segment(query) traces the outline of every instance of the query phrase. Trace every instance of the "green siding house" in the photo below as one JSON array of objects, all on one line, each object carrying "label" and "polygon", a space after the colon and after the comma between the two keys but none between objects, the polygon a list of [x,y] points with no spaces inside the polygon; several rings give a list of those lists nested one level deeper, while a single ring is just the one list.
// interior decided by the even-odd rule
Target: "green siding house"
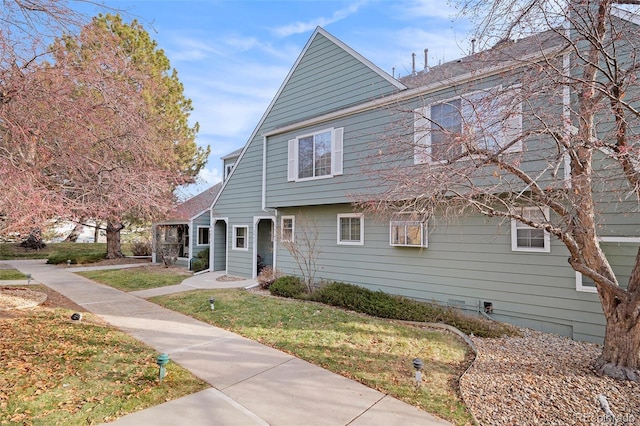
[{"label": "green siding house", "polygon": [[[522,63],[533,64],[545,58],[563,59],[562,37],[552,33],[498,47],[398,79],[392,77],[324,30],[317,27],[236,160],[211,205],[211,270],[238,276],[255,277],[262,266],[272,266],[287,274],[300,274],[297,264],[281,241],[298,238],[297,228],[312,222],[320,245],[315,280],[336,280],[417,299],[436,302],[511,323],[590,341],[601,341],[604,335],[604,318],[595,288],[568,265],[568,251],[561,243],[518,222],[471,214],[450,221],[436,213],[420,220],[412,215],[383,218],[356,208],[354,201],[366,199],[367,194],[375,194],[388,184],[384,173],[425,163],[425,155],[439,159],[451,154],[440,150],[435,132],[426,136],[420,128],[431,121],[447,121],[447,107],[477,115],[483,94],[518,89]],[[620,216],[613,207],[602,217],[608,229],[601,244],[619,274],[629,274],[640,240],[639,214]],[[546,174],[536,152],[547,148],[543,139],[531,137],[509,147],[507,154],[521,155],[530,171],[540,170],[540,180],[548,179],[548,186],[563,185],[556,178],[567,174],[563,167]],[[531,126],[532,107],[513,104],[508,132],[522,132]],[[541,107],[551,115],[562,117],[572,94],[553,92]],[[401,138],[416,141],[410,152],[392,149]],[[490,184],[492,176],[477,176]],[[410,124],[398,128],[400,120]]]}]

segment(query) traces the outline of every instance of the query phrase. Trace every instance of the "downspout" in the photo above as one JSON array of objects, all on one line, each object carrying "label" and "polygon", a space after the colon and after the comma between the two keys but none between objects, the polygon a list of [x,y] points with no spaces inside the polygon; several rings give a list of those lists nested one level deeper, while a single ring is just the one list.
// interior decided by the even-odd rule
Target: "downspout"
[{"label": "downspout", "polygon": [[274,232],[272,249],[273,255],[273,267],[275,271],[277,263],[277,237],[276,233],[277,221],[277,209],[267,209],[266,204],[266,194],[267,164],[267,143],[268,137],[263,135],[263,160],[262,165],[263,169],[262,174],[262,210],[270,215],[274,215],[273,219],[273,228]]},{"label": "downspout", "polygon": [[[572,137],[574,127],[571,121],[571,94],[569,84],[571,80],[571,64],[570,53],[568,52],[563,55],[563,66],[564,82],[562,90],[563,96],[563,112],[562,112],[565,130],[565,134],[564,137],[568,139]],[[571,164],[569,155],[565,152],[564,156],[564,168],[563,166],[565,188],[571,188]],[[571,41],[571,29],[568,19],[564,23],[565,36]]]},{"label": "downspout", "polygon": [[191,270],[192,264],[193,254],[193,250],[194,240],[197,244],[197,235],[195,235],[195,240],[193,237],[194,225],[193,227],[194,223],[193,219],[189,219],[189,228],[188,235],[189,239],[188,252],[188,269]]},{"label": "downspout", "polygon": [[155,264],[157,260],[157,256],[156,247],[157,247],[159,243],[157,240],[157,224],[154,223],[152,226],[152,263]]},{"label": "downspout", "polygon": [[214,250],[213,243],[215,236],[215,224],[213,221],[213,211],[211,207],[209,209],[209,251],[210,249],[209,256],[209,265],[208,272],[212,272],[214,264]]},{"label": "downspout", "polygon": [[263,211],[269,213],[266,208],[266,176],[267,154],[267,136],[263,136],[263,146],[262,177],[262,187],[261,202],[261,206]]}]

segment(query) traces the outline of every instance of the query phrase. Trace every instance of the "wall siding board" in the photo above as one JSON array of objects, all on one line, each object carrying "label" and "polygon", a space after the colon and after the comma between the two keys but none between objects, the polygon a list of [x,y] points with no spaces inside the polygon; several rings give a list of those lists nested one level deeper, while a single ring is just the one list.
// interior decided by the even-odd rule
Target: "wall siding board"
[{"label": "wall siding board", "polygon": [[190,230],[190,244],[193,246],[192,255],[194,258],[200,252],[206,249],[209,246],[198,246],[198,227],[210,227],[210,215],[208,210],[198,216],[193,220],[193,224]]},{"label": "wall siding board", "polygon": [[[467,308],[473,311],[481,301],[492,301],[496,315],[515,323],[539,324],[539,328],[560,331],[578,330],[584,340],[599,341],[602,337],[604,320],[597,294],[577,292],[575,288],[575,273],[567,263],[568,253],[562,244],[553,240],[551,253],[532,253],[511,252],[510,227],[496,227],[500,222],[476,216],[460,218],[457,223],[431,229],[429,236],[429,247],[425,249],[393,247],[389,245],[389,224],[365,215],[364,246],[341,246],[336,243],[337,214],[352,211],[348,204],[278,210],[280,215],[302,215],[317,219],[321,246],[320,267],[316,274],[319,280],[336,280],[364,286],[368,288],[444,304],[450,299],[464,300]],[[285,273],[300,274],[287,250],[279,246],[277,267]],[[478,244],[457,243],[458,235],[469,235]]]},{"label": "wall siding board", "polygon": [[349,106],[384,96],[397,90],[394,86],[319,33],[293,72],[264,122],[263,129],[270,129]]}]

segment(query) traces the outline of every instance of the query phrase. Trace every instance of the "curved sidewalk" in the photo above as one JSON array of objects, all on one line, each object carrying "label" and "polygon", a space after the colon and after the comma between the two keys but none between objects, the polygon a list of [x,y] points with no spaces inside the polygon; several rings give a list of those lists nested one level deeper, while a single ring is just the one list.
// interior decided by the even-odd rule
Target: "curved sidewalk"
[{"label": "curved sidewalk", "polygon": [[[209,389],[125,416],[109,424],[122,426],[146,424],[203,426],[208,425],[346,425],[363,426],[446,425],[450,424],[394,398],[277,350],[154,304],[141,297],[150,297],[150,291],[126,293],[71,273],[82,268],[64,268],[48,265],[42,260],[4,261],[24,273],[30,273],[35,281],[44,284],[112,324],[162,353],[168,353],[171,359],[211,385]],[[215,274],[201,274],[186,280],[178,286],[166,287],[163,294],[197,288],[245,287],[248,282],[242,281],[220,283],[215,280]]]}]

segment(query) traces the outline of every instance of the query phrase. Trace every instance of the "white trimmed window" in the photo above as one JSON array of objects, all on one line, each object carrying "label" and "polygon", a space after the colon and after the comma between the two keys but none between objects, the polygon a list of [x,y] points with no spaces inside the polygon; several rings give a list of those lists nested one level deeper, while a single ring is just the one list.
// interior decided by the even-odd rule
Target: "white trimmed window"
[{"label": "white trimmed window", "polygon": [[414,157],[415,164],[446,162],[460,156],[467,150],[466,144],[474,144],[477,148],[494,152],[517,152],[522,150],[522,141],[517,139],[522,135],[522,104],[519,100],[519,87],[515,86],[505,89],[499,86],[486,90],[473,92],[457,97],[433,103],[415,110],[414,131],[415,146]]},{"label": "white trimmed window", "polygon": [[343,245],[364,245],[364,219],[363,214],[359,213],[353,214],[338,214],[337,219],[337,243]]},{"label": "white trimmed window", "polygon": [[200,246],[209,245],[210,228],[208,227],[199,227],[201,226],[197,227],[197,245]]},{"label": "white trimmed window", "polygon": [[427,230],[425,221],[419,220],[413,220],[410,217],[404,218],[401,215],[390,222],[390,246],[413,247],[428,247]]},{"label": "white trimmed window", "polygon": [[299,136],[295,139],[289,140],[288,145],[288,181],[299,181],[322,178],[327,178],[343,174],[343,128],[331,128],[317,132]]},{"label": "white trimmed window", "polygon": [[230,163],[225,166],[225,174],[224,178],[225,180],[228,178],[232,171],[235,164],[236,163]]},{"label": "white trimmed window", "polygon": [[[532,227],[515,219],[511,219],[511,233],[512,251],[545,252],[550,252],[550,236],[548,232],[542,229]],[[539,223],[543,223],[547,221],[549,216],[549,209],[546,207],[542,208],[536,207],[522,207],[518,213],[524,218]]]},{"label": "white trimmed window", "polygon": [[[619,285],[623,288],[627,288],[630,279],[640,243],[640,237],[600,237],[600,245],[608,260],[616,276]],[[576,290],[580,292],[588,292],[597,293],[595,283],[589,278],[576,271],[575,273],[576,283]]]},{"label": "white trimmed window", "polygon": [[293,242],[295,238],[295,216],[282,216],[281,219],[281,228],[280,226],[281,231],[280,240],[283,241],[288,241]]},{"label": "white trimmed window", "polygon": [[248,226],[233,226],[233,246],[232,246],[234,250],[248,250]]}]

